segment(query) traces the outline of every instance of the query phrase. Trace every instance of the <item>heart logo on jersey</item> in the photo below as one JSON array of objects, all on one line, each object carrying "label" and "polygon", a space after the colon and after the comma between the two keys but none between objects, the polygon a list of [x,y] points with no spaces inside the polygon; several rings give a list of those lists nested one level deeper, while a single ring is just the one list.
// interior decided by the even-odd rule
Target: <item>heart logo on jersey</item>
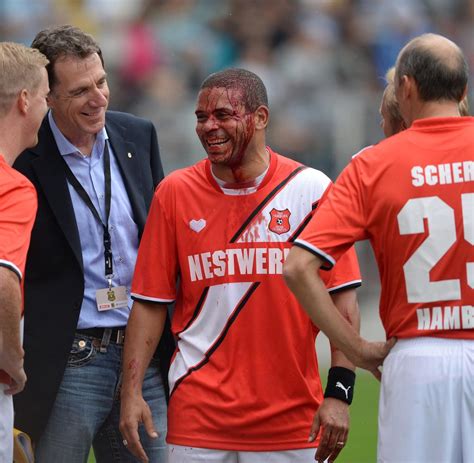
[{"label": "heart logo on jersey", "polygon": [[189,223],[190,228],[197,233],[198,233],[204,229],[206,225],[206,220],[202,219],[196,220],[192,219]]}]

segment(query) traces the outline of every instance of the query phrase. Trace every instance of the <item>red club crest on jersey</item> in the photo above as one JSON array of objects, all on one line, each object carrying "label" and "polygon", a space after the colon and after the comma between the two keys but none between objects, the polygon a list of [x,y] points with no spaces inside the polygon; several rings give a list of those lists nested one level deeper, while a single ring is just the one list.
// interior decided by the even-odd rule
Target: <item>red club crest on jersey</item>
[{"label": "red club crest on jersey", "polygon": [[291,229],[289,219],[291,213],[288,209],[282,210],[278,210],[273,208],[270,212],[271,219],[268,227],[270,231],[278,234],[282,234],[287,232]]}]

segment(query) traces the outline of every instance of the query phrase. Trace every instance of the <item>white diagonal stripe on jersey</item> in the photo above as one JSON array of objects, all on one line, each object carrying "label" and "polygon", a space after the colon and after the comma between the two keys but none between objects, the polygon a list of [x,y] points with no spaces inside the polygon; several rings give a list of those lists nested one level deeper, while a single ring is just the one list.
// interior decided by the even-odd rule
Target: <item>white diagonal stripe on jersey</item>
[{"label": "white diagonal stripe on jersey", "polygon": [[206,355],[213,346],[219,339],[231,317],[254,283],[250,282],[240,282],[211,286],[199,314],[192,324],[183,332],[179,336],[177,353],[170,367],[169,376],[170,394],[174,390],[176,382],[186,375],[192,369],[206,359]]},{"label": "white diagonal stripe on jersey", "polygon": [[[329,178],[321,172],[312,168],[308,168],[301,171],[284,186],[265,206],[246,228],[236,242],[238,243],[247,242],[287,242],[293,234],[304,220],[311,213],[313,204],[319,200],[328,186],[330,182]],[[288,208],[291,214],[289,218],[290,226],[289,231],[281,234],[275,233],[269,230],[272,209],[283,211]]]}]

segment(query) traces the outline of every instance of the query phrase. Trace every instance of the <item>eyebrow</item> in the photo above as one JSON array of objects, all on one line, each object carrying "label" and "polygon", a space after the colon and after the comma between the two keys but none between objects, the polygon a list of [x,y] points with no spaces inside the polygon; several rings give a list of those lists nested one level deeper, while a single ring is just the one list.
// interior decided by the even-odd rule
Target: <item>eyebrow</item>
[{"label": "eyebrow", "polygon": [[[91,86],[89,83],[88,85],[84,85],[76,87],[68,91],[68,95],[72,95],[79,92],[80,91],[85,90],[90,88]],[[107,78],[107,73],[104,72],[104,73],[100,78],[95,81],[95,84],[102,82],[100,81],[105,81]]]}]

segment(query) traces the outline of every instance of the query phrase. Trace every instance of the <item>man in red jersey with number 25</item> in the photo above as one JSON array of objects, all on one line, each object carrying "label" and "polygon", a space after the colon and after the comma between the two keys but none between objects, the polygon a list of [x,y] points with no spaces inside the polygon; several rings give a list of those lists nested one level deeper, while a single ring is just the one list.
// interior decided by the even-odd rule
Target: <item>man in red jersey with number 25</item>
[{"label": "man in red jersey with number 25", "polygon": [[[349,421],[348,405],[351,401],[355,378],[353,365],[338,351],[334,351],[324,400],[319,376],[314,343],[317,330],[286,286],[282,277],[283,263],[292,243],[305,227],[330,181],[323,173],[277,154],[265,145],[265,131],[269,117],[266,88],[258,76],[243,69],[229,69],[211,75],[202,84],[196,107],[196,131],[209,157],[191,167],[173,173],[157,188],[139,253],[132,290],[135,301],[127,331],[125,347],[121,429],[131,451],[147,461],[137,437],[137,426],[142,420],[152,434],[148,409],[141,396],[140,386],[145,364],[159,338],[168,304],[176,301],[172,323],[177,346],[170,371],[170,394],[168,431],[169,463],[213,461],[223,463],[296,463],[313,462],[316,447],[318,461],[335,459],[347,440]],[[333,271],[323,273],[324,281],[334,303],[357,331],[360,325],[354,287],[360,286],[360,274],[354,250],[350,249]]]},{"label": "man in red jersey with number 25", "polygon": [[474,156],[474,117],[460,117],[459,104],[467,92],[468,68],[461,50],[450,40],[436,34],[425,34],[412,40],[402,49],[397,60],[394,85],[401,115],[409,128],[365,150],[353,159],[340,176],[312,221],[296,241],[285,265],[285,276],[290,287],[313,320],[354,363],[376,372],[393,342],[371,344],[364,340],[335,312],[314,274],[320,267],[331,268],[343,253],[358,240],[370,239],[380,271],[381,285],[380,315],[388,338],[398,338],[397,342],[384,361],[379,412],[378,462],[441,462],[464,463],[474,461]]}]

